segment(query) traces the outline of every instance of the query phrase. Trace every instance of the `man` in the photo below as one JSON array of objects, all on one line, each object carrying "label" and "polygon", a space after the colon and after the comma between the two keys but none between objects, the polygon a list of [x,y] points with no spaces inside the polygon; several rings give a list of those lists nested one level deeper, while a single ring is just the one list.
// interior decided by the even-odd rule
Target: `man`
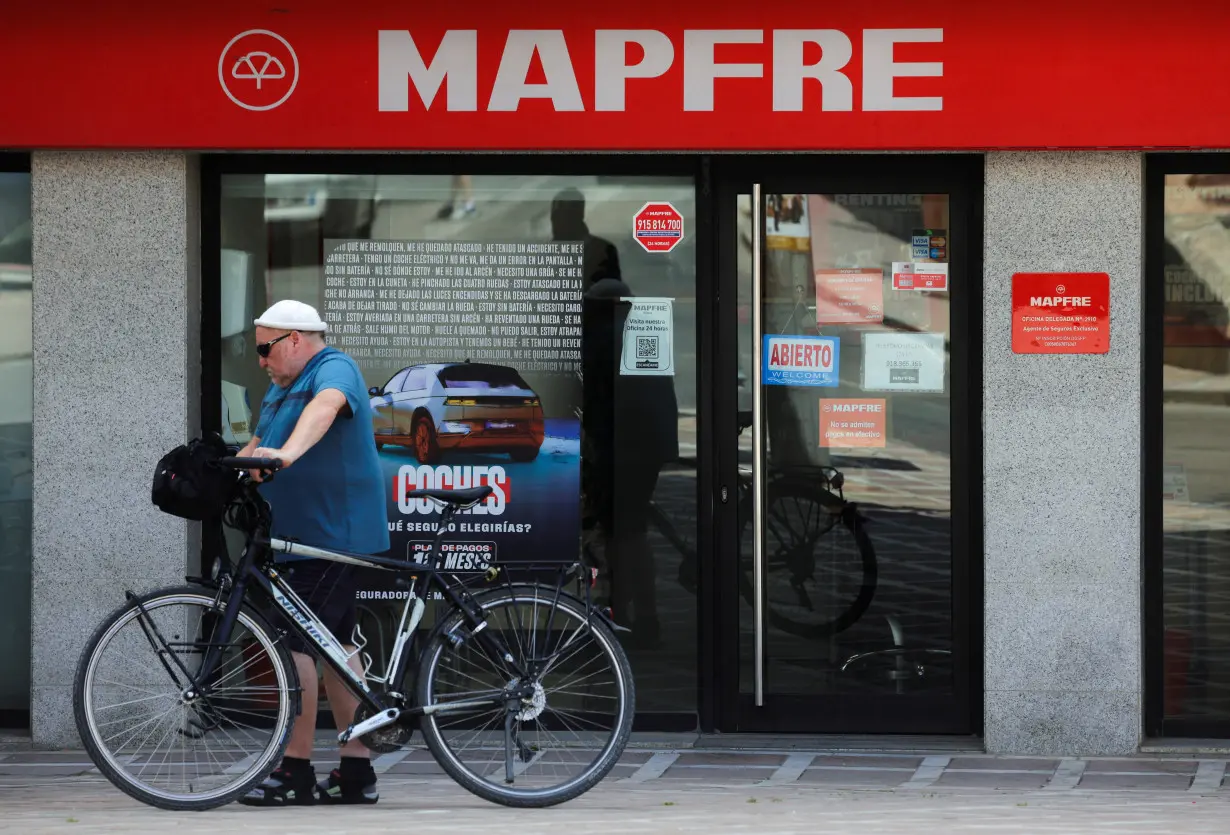
[{"label": "man", "polygon": [[[239,455],[282,459],[284,469],[260,488],[272,511],[272,536],[330,549],[369,554],[387,551],[390,545],[385,497],[373,433],[372,415],[361,372],[351,357],[325,344],[326,325],[313,307],[291,299],[276,303],[255,321],[258,362],[271,378],[254,435]],[[369,750],[355,738],[342,747],[340,765],[318,784],[311,761],[318,704],[317,667],[299,640],[290,643],[302,690],[301,709],[280,767],[239,802],[256,806],[307,805],[317,802],[374,803],[379,799]],[[356,650],[350,643],[355,623],[354,567],[330,561],[283,556],[288,582],[351,654]],[[353,722],[357,703],[333,671],[325,667],[324,684],[337,728],[344,728]],[[363,670],[356,654],[349,663],[356,672]]]}]

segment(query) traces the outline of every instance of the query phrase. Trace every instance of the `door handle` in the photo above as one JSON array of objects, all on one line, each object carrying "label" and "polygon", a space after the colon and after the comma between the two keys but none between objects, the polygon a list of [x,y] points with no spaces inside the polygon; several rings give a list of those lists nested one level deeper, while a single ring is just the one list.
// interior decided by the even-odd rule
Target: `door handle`
[{"label": "door handle", "polygon": [[754,705],[760,708],[764,703],[764,523],[763,515],[764,497],[763,379],[762,258],[761,246],[763,237],[761,184],[757,183],[752,186],[752,297],[753,384],[752,398],[753,462],[752,482],[753,488],[753,533],[754,647]]}]

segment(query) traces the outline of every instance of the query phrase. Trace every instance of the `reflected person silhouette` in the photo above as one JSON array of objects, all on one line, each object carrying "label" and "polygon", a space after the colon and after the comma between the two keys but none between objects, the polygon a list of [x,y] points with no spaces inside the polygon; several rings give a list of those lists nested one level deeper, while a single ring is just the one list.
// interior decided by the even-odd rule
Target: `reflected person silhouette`
[{"label": "reflected person silhouette", "polygon": [[578,189],[570,188],[558,192],[552,201],[550,216],[553,241],[581,242],[583,246],[583,289],[588,290],[593,283],[603,279],[622,279],[618,251],[610,241],[592,234],[585,220],[585,197]]},{"label": "reflected person silhouette", "polygon": [[656,571],[648,531],[650,506],[662,466],[678,459],[678,408],[673,377],[619,374],[625,320],[630,309],[631,289],[621,280],[603,277],[591,285],[584,297],[584,333],[583,364],[585,380],[583,427],[588,440],[588,466],[583,477],[588,501],[599,530],[611,576],[611,600],[616,621],[633,629],[628,644],[649,649],[659,645],[660,627],[656,597]]}]

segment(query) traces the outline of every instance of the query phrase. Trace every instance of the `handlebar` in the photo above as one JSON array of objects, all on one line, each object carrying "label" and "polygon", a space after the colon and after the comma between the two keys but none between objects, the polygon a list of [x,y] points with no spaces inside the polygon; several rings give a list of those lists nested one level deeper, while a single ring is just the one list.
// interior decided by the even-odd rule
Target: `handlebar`
[{"label": "handlebar", "polygon": [[282,468],[282,459],[272,458],[234,457],[224,457],[220,459],[222,464],[237,469],[247,469],[273,472]]}]

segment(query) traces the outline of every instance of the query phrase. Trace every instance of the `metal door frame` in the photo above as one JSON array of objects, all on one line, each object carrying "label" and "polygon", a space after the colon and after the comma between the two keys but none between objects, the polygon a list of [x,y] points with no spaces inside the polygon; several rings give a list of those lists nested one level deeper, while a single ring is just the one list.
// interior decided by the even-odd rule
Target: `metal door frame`
[{"label": "metal door frame", "polygon": [[[906,155],[837,154],[713,157],[715,254],[717,285],[713,353],[711,432],[713,471],[715,565],[713,659],[716,665],[715,727],[707,730],[741,732],[981,734],[983,723],[983,627],[982,350],[983,202],[984,158],[982,154]],[[956,664],[956,698],[911,700],[919,709],[909,712],[899,696],[876,701],[860,697],[857,704],[838,696],[766,696],[764,707],[754,707],[752,697],[739,694],[738,552],[739,542],[736,502],[721,503],[723,485],[733,495],[737,465],[736,431],[738,339],[736,315],[737,255],[736,198],[760,184],[762,194],[778,191],[817,193],[949,193],[950,228],[960,232],[952,252],[951,355],[953,550],[953,609],[954,649],[965,662]]]}]

